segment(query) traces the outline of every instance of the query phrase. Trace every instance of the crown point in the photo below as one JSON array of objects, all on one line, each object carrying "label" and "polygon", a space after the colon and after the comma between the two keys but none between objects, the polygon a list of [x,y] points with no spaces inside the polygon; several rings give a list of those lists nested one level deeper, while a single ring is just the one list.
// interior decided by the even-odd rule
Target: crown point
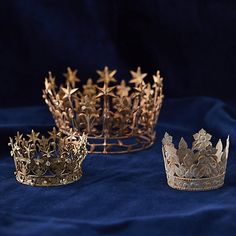
[{"label": "crown point", "polygon": [[180,139],[179,145],[179,149],[187,149],[188,147],[187,143],[183,137]]}]

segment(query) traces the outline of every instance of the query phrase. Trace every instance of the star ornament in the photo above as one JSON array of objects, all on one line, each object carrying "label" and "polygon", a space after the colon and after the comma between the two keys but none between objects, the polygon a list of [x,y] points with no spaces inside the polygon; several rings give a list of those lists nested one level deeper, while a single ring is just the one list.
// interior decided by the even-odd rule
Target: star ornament
[{"label": "star ornament", "polygon": [[107,88],[104,84],[104,87],[103,88],[97,87],[97,88],[100,92],[96,97],[98,98],[103,96],[107,96],[116,97],[114,93],[112,92],[116,87],[117,86],[109,87]]},{"label": "star ornament", "polygon": [[137,85],[141,84],[145,81],[142,80],[147,76],[147,73],[141,73],[141,69],[142,68],[138,67],[136,72],[132,71],[130,71],[131,74],[133,78],[130,80],[130,83],[135,83]]},{"label": "star ornament", "polygon": [[30,135],[26,135],[29,137],[29,142],[31,142],[35,143],[35,142],[40,140],[38,137],[40,133],[38,133],[33,130],[32,130]]},{"label": "star ornament", "polygon": [[67,79],[67,81],[71,84],[72,88],[74,88],[76,83],[76,82],[80,82],[80,80],[77,76],[77,70],[71,70],[71,69],[69,66],[67,69],[67,73],[64,74],[64,75]]},{"label": "star ornament", "polygon": [[156,75],[153,75],[154,85],[153,87],[157,87],[161,85],[162,85],[163,78],[161,77],[160,72],[161,71],[157,70]]},{"label": "star ornament", "polygon": [[95,95],[96,93],[96,87],[93,83],[93,82],[91,78],[90,77],[87,81],[86,85],[83,85],[84,94],[89,95]]},{"label": "star ornament", "polygon": [[55,90],[56,86],[55,81],[55,77],[53,77],[51,72],[49,70],[48,75],[48,79],[46,76],[45,81],[45,90],[49,92],[50,95],[52,95],[52,90]]},{"label": "star ornament", "polygon": [[32,149],[30,144],[29,146],[26,146],[25,149],[25,155],[26,153],[29,158],[30,158],[32,153],[36,150],[33,148]]},{"label": "star ornament", "polygon": [[110,71],[109,70],[107,66],[106,66],[103,71],[99,71],[99,70],[96,71],[100,77],[97,82],[99,82],[97,83],[103,82],[108,85],[111,82],[116,82],[116,78],[115,80],[114,75],[115,75],[117,71],[116,70]]},{"label": "star ornament", "polygon": [[50,135],[50,139],[54,140],[55,141],[58,137],[60,135],[57,131],[55,127],[52,128],[54,129],[50,132],[49,130],[48,134]]},{"label": "star ornament", "polygon": [[23,135],[18,132],[17,131],[17,135],[15,137],[15,141],[18,143],[20,143],[22,140]]},{"label": "star ornament", "polygon": [[78,90],[78,88],[74,88],[72,89],[69,84],[68,82],[67,84],[67,88],[61,87],[61,89],[64,93],[63,99],[68,98],[70,99],[72,95],[76,93]]},{"label": "star ornament", "polygon": [[48,139],[44,136],[42,136],[40,141],[39,141],[41,146],[45,148],[48,146]]},{"label": "star ornament", "polygon": [[77,140],[77,133],[72,131],[74,130],[72,129],[71,128],[68,134],[68,137],[66,139],[67,141],[72,142]]},{"label": "star ornament", "polygon": [[132,89],[128,86],[126,86],[126,84],[125,80],[122,80],[120,85],[117,86],[117,94],[121,97],[126,97],[129,95],[129,91]]}]

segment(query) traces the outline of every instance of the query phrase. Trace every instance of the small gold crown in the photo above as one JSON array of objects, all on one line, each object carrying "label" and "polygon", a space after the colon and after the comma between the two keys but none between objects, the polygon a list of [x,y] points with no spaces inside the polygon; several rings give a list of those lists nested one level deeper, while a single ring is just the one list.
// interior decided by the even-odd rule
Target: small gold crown
[{"label": "small gold crown", "polygon": [[[45,88],[43,91],[43,96],[53,116],[57,126],[62,132],[66,133],[72,128],[78,135],[84,132],[88,135],[90,153],[124,153],[141,150],[150,147],[154,142],[156,134],[155,129],[163,99],[163,89],[162,78],[159,71],[153,77],[153,83],[147,83],[143,81],[147,74],[142,72],[139,66],[136,72],[131,71],[132,79],[128,82],[135,85],[131,88],[123,79],[119,85],[114,77],[116,70],[110,71],[106,66],[103,71],[96,71],[100,77],[97,81],[97,85],[93,83],[92,79],[88,79],[82,90],[76,87],[76,83],[80,81],[77,75],[77,70],[73,71],[68,67],[66,76],[66,87],[61,86],[58,90],[55,83],[55,79],[49,71],[49,77],[45,79]],[[111,82],[116,84],[110,87]],[[101,82],[103,86],[98,86]]]},{"label": "small gold crown", "polygon": [[207,190],[216,189],[223,186],[226,170],[227,161],[229,149],[229,137],[227,138],[225,150],[220,139],[215,147],[213,147],[211,141],[210,142],[212,136],[203,129],[202,128],[199,132],[193,135],[194,141],[191,150],[188,146],[185,140],[181,138],[178,149],[175,148],[172,142],[172,137],[166,132],[162,141],[163,145],[162,147],[165,166],[167,178],[168,185],[173,188],[181,190],[196,191],[200,191]]},{"label": "small gold crown", "polygon": [[26,138],[18,132],[14,138],[10,138],[9,146],[11,147],[11,155],[14,159],[16,170],[15,174],[17,181],[23,184],[35,186],[54,186],[68,184],[80,179],[82,175],[81,165],[87,153],[86,145],[87,141],[87,137],[83,135],[79,137],[70,130],[68,135],[66,136],[57,131],[54,127],[53,129],[49,134],[49,138],[46,138],[33,130]]}]

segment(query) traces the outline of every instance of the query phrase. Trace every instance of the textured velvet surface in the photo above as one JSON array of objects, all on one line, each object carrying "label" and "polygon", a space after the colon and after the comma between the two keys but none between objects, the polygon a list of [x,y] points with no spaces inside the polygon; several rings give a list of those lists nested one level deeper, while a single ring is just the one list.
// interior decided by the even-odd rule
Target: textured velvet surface
[{"label": "textured velvet surface", "polygon": [[[13,175],[14,169],[13,161],[9,156],[7,148],[7,136],[13,134],[18,130],[27,132],[34,128],[42,131],[52,126],[53,122],[46,107],[34,107],[10,109],[0,109],[1,148],[0,167],[0,235],[22,235],[26,236],[41,235],[68,235],[72,236],[79,235],[162,235],[235,235],[236,229],[236,141],[236,110],[233,106],[227,105],[219,100],[203,97],[177,100],[166,100],[161,115],[157,128],[158,136],[156,143],[150,149],[136,153],[124,155],[103,156],[89,155],[84,162],[83,166],[84,174],[80,181],[67,186],[47,188],[25,186],[17,183]],[[161,152],[161,139],[166,130],[177,139],[184,135],[189,142],[191,139],[191,135],[202,127],[218,138],[226,139],[227,135],[230,134],[231,140],[230,154],[228,164],[228,170],[224,187],[217,190],[205,192],[186,192],[174,190],[167,186]]]}]

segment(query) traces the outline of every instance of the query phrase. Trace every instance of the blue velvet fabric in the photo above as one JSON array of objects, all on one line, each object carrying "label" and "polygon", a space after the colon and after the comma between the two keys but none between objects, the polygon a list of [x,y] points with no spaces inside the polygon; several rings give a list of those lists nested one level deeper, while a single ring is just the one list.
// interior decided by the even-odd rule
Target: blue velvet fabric
[{"label": "blue velvet fabric", "polygon": [[[235,235],[236,229],[236,146],[236,110],[232,105],[226,104],[219,100],[203,97],[182,99],[165,101],[157,128],[158,137],[156,143],[150,149],[125,155],[88,155],[83,165],[84,174],[80,181],[70,185],[59,187],[31,187],[17,183],[13,175],[14,165],[7,148],[7,136],[12,135],[18,130],[27,132],[34,128],[43,132],[54,124],[46,106],[37,107],[0,109],[1,152],[0,163],[0,235],[22,235],[26,236],[41,235],[45,236],[52,235],[81,235],[136,235]],[[203,127],[217,138],[225,139],[229,133],[231,140],[231,145],[226,178],[224,187],[217,190],[205,192],[187,192],[174,190],[167,186],[161,151],[161,139],[166,130],[175,136],[176,140],[183,135],[190,143],[192,134]]]}]

